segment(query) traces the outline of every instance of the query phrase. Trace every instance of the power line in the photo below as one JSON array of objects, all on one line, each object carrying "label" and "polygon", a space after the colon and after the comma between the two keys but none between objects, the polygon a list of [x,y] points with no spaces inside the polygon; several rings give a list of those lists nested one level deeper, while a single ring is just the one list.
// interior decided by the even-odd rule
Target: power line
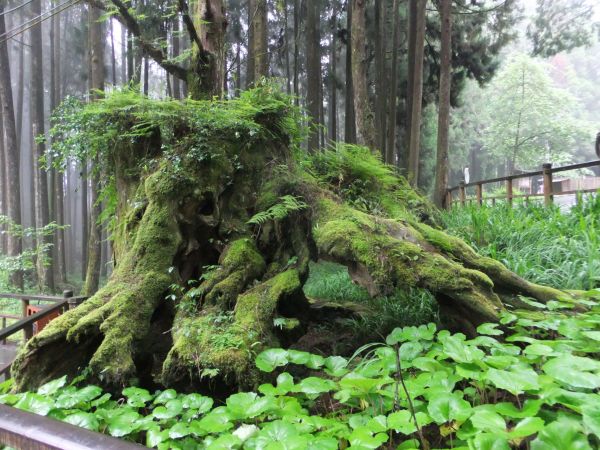
[{"label": "power line", "polygon": [[[63,3],[22,24],[15,28],[7,32],[0,36],[1,38],[0,43],[3,43],[53,17],[63,12],[81,2],[81,0],[68,0]],[[46,17],[42,17],[50,13],[52,13]],[[36,21],[30,24],[34,20]]]},{"label": "power line", "polygon": [[6,10],[1,13],[0,12],[0,16],[10,13],[19,9],[33,2],[35,0],[29,0],[24,3],[15,7],[11,8],[13,9]]},{"label": "power line", "polygon": [[38,23],[37,21],[45,15],[53,12],[60,8],[73,0],[66,0],[65,2],[52,8],[48,10],[43,12],[39,15],[30,19],[25,22],[18,25],[10,30],[6,31],[4,34],[0,35],[0,38],[3,38],[19,30],[29,24],[35,21],[34,26]]}]

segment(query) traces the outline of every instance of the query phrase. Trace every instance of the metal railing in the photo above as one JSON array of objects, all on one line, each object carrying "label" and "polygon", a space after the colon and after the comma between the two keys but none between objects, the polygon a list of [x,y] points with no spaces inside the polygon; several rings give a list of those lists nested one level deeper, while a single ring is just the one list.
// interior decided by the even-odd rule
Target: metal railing
[{"label": "metal railing", "polygon": [[[498,200],[506,200],[508,204],[512,205],[513,199],[522,198],[527,202],[531,198],[544,198],[544,205],[551,205],[555,196],[568,195],[572,195],[580,193],[590,193],[597,192],[598,188],[590,189],[579,189],[564,191],[555,191],[553,187],[553,174],[563,172],[600,166],[600,160],[554,168],[549,163],[543,164],[542,170],[512,175],[469,183],[462,181],[456,186],[447,190],[446,207],[451,208],[453,204],[458,203],[463,206],[468,202],[471,203],[475,201],[477,205],[482,205],[484,201],[491,200],[493,204]],[[514,180],[525,178],[535,177],[541,175],[543,182],[543,193],[538,193],[514,194]],[[484,185],[501,183],[505,182],[506,192],[504,195],[496,196],[484,196]],[[475,187],[475,194],[474,198],[467,199],[467,188]],[[456,191],[458,194],[458,199],[453,195]]]},{"label": "metal railing", "polygon": [[24,411],[4,405],[0,405],[0,443],[16,449],[29,450],[139,450],[147,447],[88,430],[66,423]]}]

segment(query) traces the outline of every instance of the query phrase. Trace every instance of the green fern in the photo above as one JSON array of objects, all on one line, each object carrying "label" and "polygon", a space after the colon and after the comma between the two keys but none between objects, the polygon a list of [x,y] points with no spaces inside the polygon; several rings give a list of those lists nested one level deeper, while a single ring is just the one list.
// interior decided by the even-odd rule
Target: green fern
[{"label": "green fern", "polygon": [[286,195],[281,197],[280,196],[280,201],[266,210],[259,212],[252,217],[247,223],[251,225],[262,225],[271,220],[278,221],[287,217],[291,213],[305,209],[309,206],[298,198],[291,195]]}]

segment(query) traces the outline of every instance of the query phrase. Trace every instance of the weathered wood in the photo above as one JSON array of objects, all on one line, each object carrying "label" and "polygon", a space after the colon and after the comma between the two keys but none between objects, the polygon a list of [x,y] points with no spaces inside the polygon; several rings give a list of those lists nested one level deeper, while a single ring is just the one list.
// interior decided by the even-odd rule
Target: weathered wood
[{"label": "weathered wood", "polygon": [[550,206],[553,202],[553,197],[552,193],[553,189],[552,183],[553,181],[552,170],[551,172],[552,167],[552,163],[544,163],[543,166],[543,184],[544,202],[545,206]]},{"label": "weathered wood", "polygon": [[511,207],[513,203],[513,180],[511,179],[507,179],[506,182],[506,196],[507,202]]},{"label": "weathered wood", "polygon": [[466,196],[465,185],[466,187],[464,180],[460,182],[459,187],[459,195],[461,206],[465,206],[465,202]]},{"label": "weathered wood", "polygon": [[0,331],[0,341],[5,339],[22,330],[26,330],[25,333],[27,334],[27,329],[33,330],[33,324],[37,321],[53,313],[58,310],[64,310],[68,305],[68,299],[63,299],[63,300],[48,306],[40,311],[17,322],[8,326]]},{"label": "weathered wood", "polygon": [[113,450],[132,450],[144,448],[143,446],[91,431],[49,418],[27,412],[4,405],[0,405],[0,443],[14,448],[36,450],[90,450],[94,449]]},{"label": "weathered wood", "polygon": [[483,189],[483,183],[478,183],[476,186],[476,195],[477,203],[480,207],[482,205]]}]

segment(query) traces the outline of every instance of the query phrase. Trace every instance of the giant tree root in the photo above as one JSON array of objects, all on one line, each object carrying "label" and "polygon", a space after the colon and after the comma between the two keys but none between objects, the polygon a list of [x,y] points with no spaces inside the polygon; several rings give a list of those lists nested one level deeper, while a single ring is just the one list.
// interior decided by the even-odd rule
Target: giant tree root
[{"label": "giant tree root", "polygon": [[[527,282],[492,259],[479,256],[463,242],[419,220],[412,210],[426,211],[431,208],[399,178],[383,193],[389,206],[381,216],[358,210],[314,177],[298,167],[291,158],[282,124],[287,122],[286,103],[256,103],[249,118],[247,106],[227,113],[237,115],[231,129],[223,130],[215,120],[197,122],[199,117],[218,115],[223,105],[195,102],[185,107],[195,122],[179,111],[168,121],[148,125],[148,110],[142,111],[148,135],[133,142],[129,137],[110,146],[121,146],[125,153],[115,153],[113,161],[120,193],[115,236],[117,267],[109,283],[81,306],[59,317],[26,344],[12,367],[18,389],[28,389],[65,373],[72,375],[86,367],[99,382],[115,387],[138,381],[192,390],[206,383],[232,389],[260,382],[252,359],[265,346],[292,345],[301,338],[311,323],[322,319],[310,307],[302,291],[310,260],[327,259],[346,265],[353,278],[374,296],[398,289],[421,288],[430,291],[440,303],[444,322],[472,334],[479,323],[497,320],[507,301],[517,304],[519,294],[545,301],[568,296],[562,292]],[[276,206],[283,195],[292,195],[307,203],[305,208],[266,218],[257,226],[247,224],[252,215]],[[139,120],[134,107],[128,107],[126,127]],[[388,170],[377,161],[377,171]],[[164,147],[171,148],[171,153],[161,154]],[[148,162],[143,169],[140,158]]]}]

